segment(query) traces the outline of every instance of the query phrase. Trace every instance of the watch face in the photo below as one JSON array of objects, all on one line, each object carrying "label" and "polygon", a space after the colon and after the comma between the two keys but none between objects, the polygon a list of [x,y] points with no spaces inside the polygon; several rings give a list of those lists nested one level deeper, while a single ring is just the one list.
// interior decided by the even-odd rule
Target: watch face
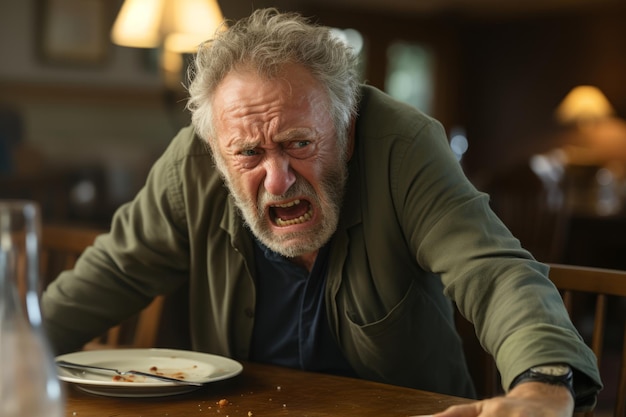
[{"label": "watch face", "polygon": [[558,376],[556,377],[565,376],[571,371],[569,366],[565,365],[558,364],[556,365],[547,365],[532,367],[531,370],[533,372],[545,375]]}]

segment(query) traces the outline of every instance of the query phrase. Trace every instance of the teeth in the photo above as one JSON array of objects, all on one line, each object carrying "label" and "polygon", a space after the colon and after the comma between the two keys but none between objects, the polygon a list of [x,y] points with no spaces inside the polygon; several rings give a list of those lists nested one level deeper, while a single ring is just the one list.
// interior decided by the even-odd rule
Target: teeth
[{"label": "teeth", "polygon": [[294,206],[300,203],[300,200],[298,199],[295,200],[287,203],[282,204],[274,205],[275,207],[286,208]]},{"label": "teeth", "polygon": [[[276,224],[281,227],[287,226],[304,223],[308,221],[312,218],[313,214],[311,207],[309,209],[306,213],[301,216],[297,218],[286,220],[276,217],[275,220]],[[277,204],[273,207],[286,208],[295,206],[301,203],[301,200],[297,199],[283,204]]]},{"label": "teeth", "polygon": [[276,224],[281,227],[304,223],[305,222],[309,221],[312,217],[312,211],[311,209],[303,215],[297,218],[288,220],[285,220],[278,218],[275,219]]}]

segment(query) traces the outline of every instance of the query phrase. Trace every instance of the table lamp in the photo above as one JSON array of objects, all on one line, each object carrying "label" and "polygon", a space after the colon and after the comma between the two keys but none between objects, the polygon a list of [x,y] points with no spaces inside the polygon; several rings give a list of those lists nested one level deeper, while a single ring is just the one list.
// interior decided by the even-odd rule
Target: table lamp
[{"label": "table lamp", "polygon": [[614,108],[602,92],[594,86],[584,85],[575,88],[565,97],[556,110],[556,118],[564,128],[559,141],[562,145],[565,166],[568,173],[569,193],[578,206],[592,206],[594,211],[600,214],[612,214],[621,209],[624,197],[623,190],[626,179],[626,121],[616,116]]},{"label": "table lamp", "polygon": [[161,48],[161,64],[166,87],[175,89],[181,86],[181,72],[183,67],[182,54],[195,52],[199,44],[211,38],[218,30],[225,28],[224,19],[220,8],[216,0],[125,0],[111,30],[111,40],[118,45],[139,48]]}]

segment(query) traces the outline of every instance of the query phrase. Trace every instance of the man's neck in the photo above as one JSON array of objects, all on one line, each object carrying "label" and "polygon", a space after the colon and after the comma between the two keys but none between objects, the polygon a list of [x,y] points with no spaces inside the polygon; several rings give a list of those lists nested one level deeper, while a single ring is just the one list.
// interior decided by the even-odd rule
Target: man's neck
[{"label": "man's neck", "polygon": [[319,250],[299,256],[290,259],[293,263],[297,264],[306,268],[308,272],[311,272],[315,263]]}]

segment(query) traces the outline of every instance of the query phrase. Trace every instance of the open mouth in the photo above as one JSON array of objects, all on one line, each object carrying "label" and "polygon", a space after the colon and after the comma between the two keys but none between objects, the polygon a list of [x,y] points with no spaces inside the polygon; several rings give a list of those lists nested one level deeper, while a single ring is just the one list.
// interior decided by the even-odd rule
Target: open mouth
[{"label": "open mouth", "polygon": [[271,219],[277,226],[282,227],[305,223],[313,218],[313,212],[310,202],[303,200],[297,199],[287,203],[274,205],[270,206],[269,211]]}]

